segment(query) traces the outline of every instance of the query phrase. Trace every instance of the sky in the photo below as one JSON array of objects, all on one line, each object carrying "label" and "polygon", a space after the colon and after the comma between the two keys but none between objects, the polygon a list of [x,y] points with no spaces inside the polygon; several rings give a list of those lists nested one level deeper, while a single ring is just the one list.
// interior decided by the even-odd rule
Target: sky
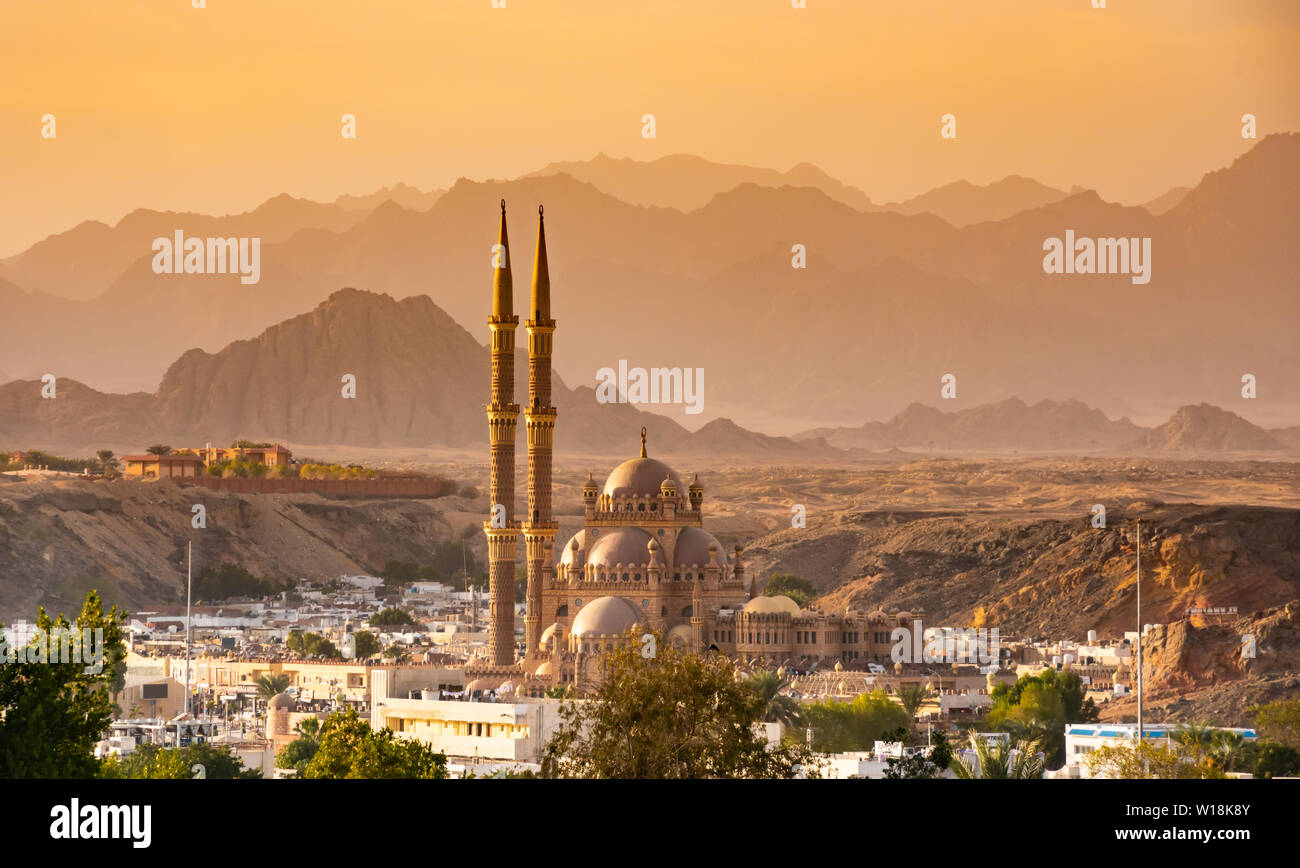
[{"label": "sky", "polygon": [[[557,160],[585,160],[599,153],[644,160],[684,152],[723,162],[784,169],[808,161],[882,202],[899,200],[958,179],[987,183],[1015,173],[1066,189],[1081,184],[1112,200],[1135,205],[1226,165],[1254,144],[1241,138],[1241,115],[1254,113],[1260,134],[1300,130],[1300,3],[1282,0],[1109,0],[1103,10],[1084,0],[811,0],[801,9],[783,0],[503,0],[351,0],[0,0],[0,257],[90,218],[113,223],[138,206],[219,214],[243,212],[280,193],[328,201],[343,193],[363,194],[399,181],[425,189],[450,186],[458,178],[512,178]],[[956,116],[957,138],[940,138],[941,117]],[[357,117],[357,138],[340,135],[345,112]],[[643,138],[641,117],[656,115],[656,139]],[[54,114],[57,138],[42,138],[42,117]]]}]

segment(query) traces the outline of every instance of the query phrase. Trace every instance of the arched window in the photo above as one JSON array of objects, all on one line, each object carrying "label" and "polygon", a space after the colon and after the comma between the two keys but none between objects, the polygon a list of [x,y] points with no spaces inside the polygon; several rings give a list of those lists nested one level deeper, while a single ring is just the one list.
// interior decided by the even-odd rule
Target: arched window
[{"label": "arched window", "polygon": [[637,510],[642,512],[646,511],[645,504],[640,502],[637,506]]},{"label": "arched window", "polygon": [[627,581],[629,581],[630,577],[628,573],[624,572],[622,575],[622,580],[626,582]]}]

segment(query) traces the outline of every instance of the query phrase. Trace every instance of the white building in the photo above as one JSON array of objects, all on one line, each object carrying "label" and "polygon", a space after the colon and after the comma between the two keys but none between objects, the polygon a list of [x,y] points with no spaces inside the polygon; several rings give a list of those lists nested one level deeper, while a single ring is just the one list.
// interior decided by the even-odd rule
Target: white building
[{"label": "white building", "polygon": [[[1093,777],[1084,759],[1088,754],[1103,746],[1134,745],[1137,739],[1137,723],[1132,723],[1066,724],[1065,729],[1065,766],[1055,773],[1056,777],[1084,778]],[[1143,739],[1163,748],[1176,743],[1179,736],[1179,725],[1149,724],[1143,727]],[[1253,729],[1220,727],[1214,730],[1240,734],[1246,741],[1253,741],[1258,737]]]}]

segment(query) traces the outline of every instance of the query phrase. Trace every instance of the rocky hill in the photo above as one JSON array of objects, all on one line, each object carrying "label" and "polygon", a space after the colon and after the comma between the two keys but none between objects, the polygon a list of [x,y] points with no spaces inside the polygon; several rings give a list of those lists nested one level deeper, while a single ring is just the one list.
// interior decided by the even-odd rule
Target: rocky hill
[{"label": "rocky hill", "polygon": [[[131,608],[184,601],[186,542],[194,541],[194,571],[226,562],[236,563],[257,576],[277,582],[307,577],[316,579],[377,571],[390,559],[431,562],[433,542],[455,538],[469,525],[480,526],[488,502],[451,497],[427,500],[336,501],[313,495],[243,495],[181,487],[167,481],[95,483],[80,481],[5,482],[0,477],[0,619],[33,618],[38,604],[53,612],[78,610],[88,589],[97,588],[107,601]],[[201,501],[207,508],[207,528],[191,528],[191,505]],[[483,535],[479,534],[466,541],[478,558]]]},{"label": "rocky hill", "polygon": [[1145,434],[1133,443],[1134,450],[1182,453],[1216,453],[1228,451],[1247,452],[1274,452],[1287,450],[1289,446],[1284,440],[1230,412],[1214,406],[1202,403],[1198,405],[1180,407],[1168,421]]},{"label": "rocky hill", "polygon": [[762,575],[792,571],[810,580],[824,595],[819,602],[831,612],[850,605],[862,608],[925,609],[928,618],[958,625],[998,626],[1009,634],[1028,637],[1082,636],[1090,628],[1111,636],[1133,628],[1135,561],[1125,519],[1143,515],[1143,619],[1153,623],[1178,620],[1192,606],[1237,606],[1243,613],[1300,600],[1300,509],[1128,503],[1108,510],[1106,530],[1091,527],[1087,506],[1081,505],[1079,519],[1011,517],[942,511],[844,511],[809,523],[807,528],[783,530],[754,540],[746,551],[751,568]]},{"label": "rocky hill", "polygon": [[[273,326],[254,339],[236,342],[215,353],[191,349],[170,366],[156,394],[115,395],[99,392],[73,380],[58,380],[55,400],[42,399],[39,381],[16,381],[0,387],[0,448],[37,448],[87,453],[99,448],[137,451],[152,443],[189,444],[224,443],[236,438],[269,439],[296,444],[366,447],[464,448],[486,452],[487,438],[483,407],[490,383],[490,352],[424,295],[398,301],[382,294],[344,288],[309,312]],[[591,387],[571,389],[555,374],[553,399],[562,419],[556,435],[556,452],[624,456],[634,448],[641,426],[648,428],[656,454],[724,455],[734,459],[842,460],[845,453],[815,439],[801,442],[754,433],[721,419],[693,433],[668,416],[643,411],[630,404],[600,403]],[[522,345],[516,357],[516,402],[526,404],[528,360]],[[343,397],[345,375],[355,378],[355,398]],[[524,425],[519,424],[520,455],[526,447]]]}]

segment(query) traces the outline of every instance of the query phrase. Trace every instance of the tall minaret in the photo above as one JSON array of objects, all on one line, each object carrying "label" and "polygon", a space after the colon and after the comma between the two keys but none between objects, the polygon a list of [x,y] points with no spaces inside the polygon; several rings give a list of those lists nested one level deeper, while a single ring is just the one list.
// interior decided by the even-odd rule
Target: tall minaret
[{"label": "tall minaret", "polygon": [[514,355],[518,317],[514,315],[511,268],[506,221],[505,203],[502,199],[499,239],[495,254],[493,310],[488,322],[491,330],[491,400],[486,409],[490,431],[490,470],[491,518],[483,525],[488,542],[490,631],[489,650],[492,665],[511,665],[515,662],[514,627],[515,563],[518,549],[519,525],[515,517],[515,447],[519,406],[515,402]]},{"label": "tall minaret", "polygon": [[544,577],[551,571],[554,541],[558,527],[552,516],[552,460],[553,438],[557,413],[551,402],[552,345],[555,322],[551,317],[549,274],[545,238],[543,209],[539,205],[539,225],[532,284],[531,317],[527,322],[529,358],[529,395],[525,416],[528,445],[528,513],[523,524],[528,575],[525,618],[526,658],[530,660],[537,654],[541,629],[540,619],[541,589]]}]

